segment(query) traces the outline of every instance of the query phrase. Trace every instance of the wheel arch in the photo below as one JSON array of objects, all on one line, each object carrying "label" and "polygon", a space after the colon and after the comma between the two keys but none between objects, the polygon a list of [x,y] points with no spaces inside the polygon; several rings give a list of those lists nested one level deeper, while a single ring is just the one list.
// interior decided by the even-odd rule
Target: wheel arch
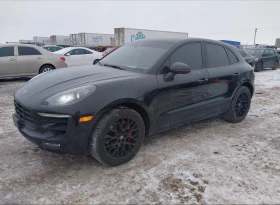
[{"label": "wheel arch", "polygon": [[[113,108],[122,107],[127,107],[132,109],[139,113],[142,118],[144,122],[145,128],[145,135],[148,135],[150,131],[151,125],[151,117],[152,115],[148,109],[147,106],[142,103],[142,102],[135,99],[120,99],[110,103],[103,108],[101,110],[98,118],[100,118],[102,115],[108,111]],[[96,119],[98,120],[100,119]]]},{"label": "wheel arch", "polygon": [[40,73],[40,71],[42,68],[42,67],[47,65],[52,66],[55,70],[56,68],[53,64],[49,63],[46,63],[44,64],[39,68],[39,72],[37,73]]}]

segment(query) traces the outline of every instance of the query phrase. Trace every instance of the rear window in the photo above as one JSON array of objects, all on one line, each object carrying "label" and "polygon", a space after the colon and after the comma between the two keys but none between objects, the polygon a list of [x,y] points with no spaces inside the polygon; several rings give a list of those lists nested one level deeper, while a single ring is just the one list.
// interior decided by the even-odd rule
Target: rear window
[{"label": "rear window", "polygon": [[0,57],[3,57],[14,56],[14,47],[10,47],[12,46],[8,47],[1,47],[0,50]]},{"label": "rear window", "polygon": [[18,50],[20,56],[27,55],[41,55],[41,53],[37,50],[31,47],[24,47],[20,46],[19,45]]}]

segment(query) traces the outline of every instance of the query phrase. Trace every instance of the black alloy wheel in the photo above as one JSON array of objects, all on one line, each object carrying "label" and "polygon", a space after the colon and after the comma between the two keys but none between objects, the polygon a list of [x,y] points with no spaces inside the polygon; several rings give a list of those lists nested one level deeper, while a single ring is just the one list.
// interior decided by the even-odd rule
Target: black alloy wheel
[{"label": "black alloy wheel", "polygon": [[106,153],[111,157],[114,158],[121,158],[126,156],[132,152],[136,145],[138,141],[139,133],[139,127],[138,125],[133,119],[129,118],[123,118],[116,120],[109,128],[105,136],[105,141],[104,139]]},{"label": "black alloy wheel", "polygon": [[241,93],[237,99],[235,107],[235,110],[237,117],[241,117],[247,112],[249,105],[249,98],[248,93],[242,92],[244,93]]}]

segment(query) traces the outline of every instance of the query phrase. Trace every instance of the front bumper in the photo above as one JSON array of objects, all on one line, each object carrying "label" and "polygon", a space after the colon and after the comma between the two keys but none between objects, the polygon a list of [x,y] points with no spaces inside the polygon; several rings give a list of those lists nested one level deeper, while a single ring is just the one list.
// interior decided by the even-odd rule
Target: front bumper
[{"label": "front bumper", "polygon": [[[58,118],[44,117],[40,116],[35,112],[27,109],[18,103],[15,102],[15,106],[16,112],[13,116],[13,120],[15,125],[18,129],[21,134],[30,141],[36,144],[41,148],[49,151],[61,153],[76,154],[86,154],[88,150],[89,137],[91,133],[93,127],[94,121],[79,123],[76,119],[76,117],[63,118]],[[54,144],[60,146],[53,146]]]}]

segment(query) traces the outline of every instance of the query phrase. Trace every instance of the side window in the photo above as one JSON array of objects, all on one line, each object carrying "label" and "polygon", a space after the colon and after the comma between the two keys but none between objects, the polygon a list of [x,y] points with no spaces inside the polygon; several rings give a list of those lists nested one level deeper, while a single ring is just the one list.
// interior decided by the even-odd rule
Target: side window
[{"label": "side window", "polygon": [[265,54],[270,54],[269,50],[266,50],[262,53]]},{"label": "side window", "polygon": [[18,51],[20,56],[31,55],[41,55],[41,53],[37,50],[31,47],[26,47],[18,46]]},{"label": "side window", "polygon": [[[239,50],[242,57],[246,57],[246,55],[244,51],[240,50]],[[227,51],[228,51],[228,50],[227,49]]]},{"label": "side window", "polygon": [[92,54],[92,52],[87,50],[84,50],[84,54]]},{"label": "side window", "polygon": [[202,68],[202,51],[201,44],[199,43],[190,43],[192,44],[187,44],[180,47],[171,55],[170,60],[170,65],[171,65],[177,62],[181,62],[187,64],[193,69],[198,69]]},{"label": "side window", "polygon": [[12,46],[8,47],[1,47],[0,50],[0,57],[3,57],[14,56],[14,47],[10,47]]},{"label": "side window", "polygon": [[229,59],[225,50],[222,46],[213,44],[208,44],[207,42],[206,47],[206,51],[208,58],[208,67],[212,67],[223,66],[229,65]]},{"label": "side window", "polygon": [[273,50],[269,50],[271,55],[275,55],[275,51]]},{"label": "side window", "polygon": [[83,50],[81,49],[75,49],[71,50],[70,52],[67,52],[71,55],[81,55],[81,54],[80,50]]},{"label": "side window", "polygon": [[[234,53],[230,50],[227,48],[225,48],[231,65],[232,64],[239,62],[238,61],[238,60]],[[244,51],[240,50],[241,53],[242,51],[241,55],[243,52],[243,55],[241,56],[246,57],[246,53]]]}]

